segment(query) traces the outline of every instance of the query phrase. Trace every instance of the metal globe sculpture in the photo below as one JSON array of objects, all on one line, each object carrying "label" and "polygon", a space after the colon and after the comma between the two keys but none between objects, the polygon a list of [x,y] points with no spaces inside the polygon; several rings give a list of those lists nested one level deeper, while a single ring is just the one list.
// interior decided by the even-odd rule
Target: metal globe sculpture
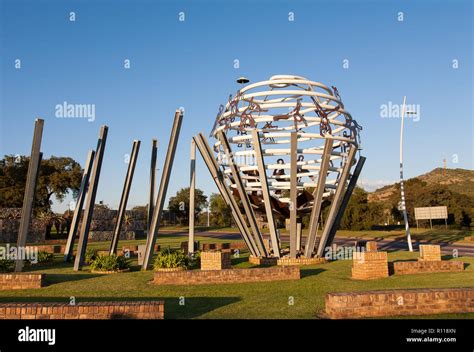
[{"label": "metal globe sculpture", "polygon": [[[291,218],[290,232],[295,230],[303,214],[311,212],[310,228],[304,253],[307,257],[313,254],[322,202],[327,199],[332,201],[332,216],[335,220],[343,199],[347,182],[350,178],[351,167],[357,162],[356,155],[360,143],[359,132],[363,129],[345,108],[337,88],[298,76],[286,75],[275,75],[268,80],[246,85],[234,95],[230,95],[226,104],[220,105],[211,136],[215,138],[214,153],[225,183],[231,194],[242,202],[244,211],[251,228],[255,231],[251,218],[256,213],[266,217],[268,222],[274,222],[273,217]],[[291,246],[292,241],[290,233],[290,255],[294,257],[303,253],[301,244]],[[278,257],[277,246],[273,245],[273,250],[259,252],[264,256],[271,252]],[[274,235],[271,242],[279,241]],[[258,237],[255,242],[259,248]]]}]

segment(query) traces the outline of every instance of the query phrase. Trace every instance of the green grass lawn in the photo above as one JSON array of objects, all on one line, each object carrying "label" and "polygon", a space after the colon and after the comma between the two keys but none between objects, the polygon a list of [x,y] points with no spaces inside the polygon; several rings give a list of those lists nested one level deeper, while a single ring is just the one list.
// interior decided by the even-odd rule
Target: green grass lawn
[{"label": "green grass lawn", "polygon": [[[243,318],[317,318],[317,314],[324,309],[324,297],[327,292],[338,292],[409,288],[474,287],[474,258],[466,257],[460,258],[467,264],[466,271],[459,273],[446,273],[397,276],[371,281],[357,281],[351,279],[351,260],[336,261],[325,264],[302,267],[302,280],[294,281],[193,286],[158,286],[149,284],[154,272],[141,272],[135,261],[131,272],[108,275],[90,274],[86,266],[82,272],[77,273],[72,270],[72,264],[61,263],[62,255],[56,255],[56,265],[25,269],[29,271],[47,273],[47,287],[33,290],[10,290],[0,291],[0,301],[56,301],[69,302],[70,297],[75,297],[76,301],[165,299],[165,317],[169,319],[180,318],[224,318],[228,319]],[[415,259],[418,254],[400,251],[389,253],[389,260],[398,260]],[[239,258],[233,258],[233,267],[242,268],[251,267],[247,260],[247,253],[243,253]],[[175,246],[183,239],[169,235],[160,237],[159,244]],[[468,314],[451,314],[432,316],[425,316],[419,318],[474,318],[474,313]],[[108,244],[92,242],[91,246],[97,248],[106,248]],[[119,247],[128,242],[136,243],[139,241],[121,241]],[[180,297],[184,297],[184,305],[180,305]],[[288,303],[291,299],[295,302],[292,306]]]}]

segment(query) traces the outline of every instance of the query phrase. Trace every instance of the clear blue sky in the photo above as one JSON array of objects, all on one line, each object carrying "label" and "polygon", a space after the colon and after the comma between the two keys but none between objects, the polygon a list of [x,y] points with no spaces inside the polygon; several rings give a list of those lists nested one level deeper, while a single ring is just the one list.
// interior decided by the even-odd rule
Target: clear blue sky
[{"label": "clear blue sky", "polygon": [[[109,135],[97,198],[114,207],[118,205],[127,166],[123,155],[130,153],[133,139],[141,139],[142,145],[128,207],[146,203],[147,197],[151,138],[159,139],[159,166],[161,171],[174,110],[179,107],[185,107],[185,116],[168,195],[189,184],[189,144],[191,136],[201,131],[209,134],[219,105],[238,88],[235,79],[243,74],[255,82],[277,74],[295,74],[338,87],[346,107],[364,128],[362,132],[363,154],[368,158],[362,177],[368,186],[398,179],[399,119],[380,117],[380,106],[389,102],[400,105],[403,95],[408,95],[408,103],[421,105],[420,121],[407,121],[405,140],[405,171],[408,178],[441,166],[443,158],[447,158],[448,167],[473,168],[472,1],[232,1],[20,1],[1,0],[0,100],[1,132],[0,154],[29,154],[35,117],[45,118],[42,150],[45,156],[71,156],[84,166],[87,150],[95,147],[100,124],[109,125]],[[55,105],[64,102],[96,105],[96,118],[93,123],[83,119],[59,119],[55,117]],[[203,164],[198,160],[197,185],[208,194],[217,191]],[[131,69],[123,69],[124,59],[131,59]],[[70,11],[76,12],[76,22],[69,22]],[[177,21],[180,11],[185,12],[185,22]],[[404,22],[396,21],[399,11],[404,12]],[[21,59],[22,69],[15,69],[15,59]],[[343,69],[343,59],[349,59],[349,69]],[[240,60],[240,69],[234,69],[234,59]],[[294,12],[294,21],[288,21],[288,12]],[[453,60],[458,60],[459,68],[453,69]],[[65,209],[64,203],[54,209]]]}]

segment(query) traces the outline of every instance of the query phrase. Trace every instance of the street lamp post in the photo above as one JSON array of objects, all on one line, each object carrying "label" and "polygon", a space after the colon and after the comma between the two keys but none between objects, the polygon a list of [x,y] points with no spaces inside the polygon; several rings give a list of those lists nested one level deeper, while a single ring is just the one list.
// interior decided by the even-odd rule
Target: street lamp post
[{"label": "street lamp post", "polygon": [[406,96],[404,96],[401,114],[401,119],[400,142],[400,180],[401,202],[401,206],[403,213],[405,225],[405,230],[407,238],[408,246],[410,252],[413,252],[410,230],[409,226],[407,213],[405,199],[404,187],[403,166],[403,140],[404,118],[406,106]]}]

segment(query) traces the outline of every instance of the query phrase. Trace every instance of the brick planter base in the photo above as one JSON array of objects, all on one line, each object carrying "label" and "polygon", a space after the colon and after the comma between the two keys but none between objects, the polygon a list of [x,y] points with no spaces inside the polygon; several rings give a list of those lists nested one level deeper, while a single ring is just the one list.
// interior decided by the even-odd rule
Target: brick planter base
[{"label": "brick planter base", "polygon": [[460,272],[464,270],[464,263],[461,261],[440,261],[418,261],[396,262],[393,263],[393,270],[395,275],[403,275],[412,274],[429,273],[452,272]]},{"label": "brick planter base", "polygon": [[278,259],[277,264],[277,265],[282,266],[301,266],[308,265],[323,264],[328,262],[325,258],[316,258],[318,257],[310,258],[305,258],[299,257],[301,258],[282,258]]},{"label": "brick planter base", "polygon": [[231,253],[227,251],[213,251],[211,252],[202,252],[200,257],[201,261],[201,270],[214,270],[231,269]]},{"label": "brick planter base", "polygon": [[251,255],[250,257],[249,255],[249,263],[256,265],[277,265],[278,258],[269,258],[259,257],[255,257]]},{"label": "brick planter base", "polygon": [[189,285],[212,284],[238,283],[251,282],[279,281],[286,280],[300,280],[300,269],[297,267],[272,267],[270,268],[231,269],[217,270],[192,270],[173,272],[155,272],[152,284],[163,285]]},{"label": "brick planter base", "polygon": [[330,318],[336,319],[393,316],[414,315],[422,315],[448,313],[463,313],[474,312],[474,288],[450,288],[446,289],[418,289],[374,291],[339,293],[327,293],[325,299],[325,313]]},{"label": "brick planter base", "polygon": [[32,303],[0,303],[0,319],[164,319],[164,301],[126,301],[124,302],[85,302],[74,305],[70,305],[66,303],[54,303],[50,302]]},{"label": "brick planter base", "polygon": [[39,274],[17,273],[4,273],[0,275],[0,290],[26,289],[33,289],[40,288],[45,286],[45,274]]},{"label": "brick planter base", "polygon": [[387,252],[354,252],[353,255],[352,278],[358,280],[367,280],[374,279],[385,278],[389,276],[388,265],[388,261]]},{"label": "brick planter base", "polygon": [[441,254],[440,245],[420,245],[419,247],[420,253],[420,257],[417,259],[420,261],[441,261]]}]

